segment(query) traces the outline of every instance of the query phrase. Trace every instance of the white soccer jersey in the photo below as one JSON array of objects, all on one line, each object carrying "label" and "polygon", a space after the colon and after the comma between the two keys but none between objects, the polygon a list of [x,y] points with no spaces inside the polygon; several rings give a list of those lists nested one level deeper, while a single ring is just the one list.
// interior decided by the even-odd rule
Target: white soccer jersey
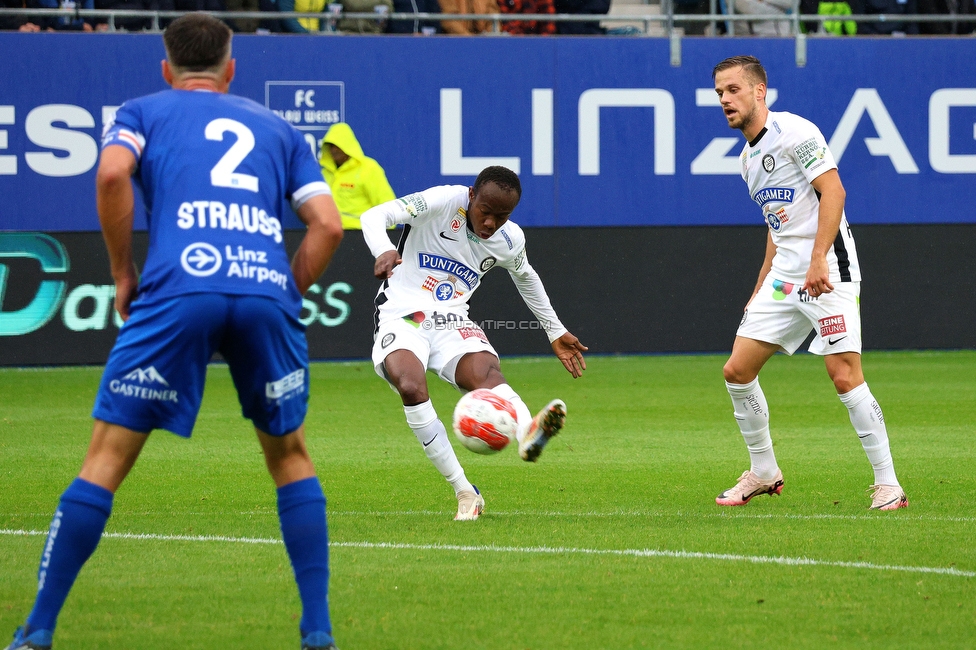
[{"label": "white soccer jersey", "polygon": [[[526,259],[524,234],[518,225],[509,220],[487,240],[482,240],[467,228],[468,187],[463,186],[439,186],[388,202],[370,209],[361,216],[364,238],[375,258],[390,250],[398,250],[403,261],[383,283],[377,295],[378,324],[415,313],[435,310],[467,312],[468,302],[485,274],[497,265],[508,270],[521,295],[552,341],[567,331],[558,320],[539,277]],[[386,229],[396,224],[405,224],[397,248],[391,243]]]},{"label": "white soccer jersey", "polygon": [[[770,273],[776,279],[802,284],[808,270],[819,223],[819,198],[811,182],[825,172],[838,167],[819,128],[808,120],[787,112],[769,112],[764,129],[752,142],[746,143],[740,157],[743,178],[747,183],[751,197],[761,208],[777,249]],[[836,238],[827,255],[831,282],[860,282],[860,274],[854,240],[844,214]]]}]

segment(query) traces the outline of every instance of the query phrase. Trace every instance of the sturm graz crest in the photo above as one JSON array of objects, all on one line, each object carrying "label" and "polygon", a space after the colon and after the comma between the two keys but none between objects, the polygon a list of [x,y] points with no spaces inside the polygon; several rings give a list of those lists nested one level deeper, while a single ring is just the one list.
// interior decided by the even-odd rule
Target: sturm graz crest
[{"label": "sturm graz crest", "polygon": [[775,160],[773,156],[767,153],[762,159],[762,165],[764,169],[767,173],[771,173],[775,167]]},{"label": "sturm graz crest", "polygon": [[496,262],[496,258],[492,257],[488,257],[481,261],[480,265],[480,269],[482,272],[486,272],[494,266]]},{"label": "sturm graz crest", "polygon": [[381,342],[381,347],[385,349],[395,340],[395,334],[391,333],[387,333],[383,338]]}]

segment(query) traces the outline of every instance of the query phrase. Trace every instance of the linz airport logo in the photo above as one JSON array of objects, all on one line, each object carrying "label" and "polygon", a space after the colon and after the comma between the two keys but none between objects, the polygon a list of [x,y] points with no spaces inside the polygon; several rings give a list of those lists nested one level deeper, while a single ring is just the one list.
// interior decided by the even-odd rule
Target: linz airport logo
[{"label": "linz airport logo", "polygon": [[207,277],[212,275],[220,269],[222,262],[221,253],[213,246],[204,242],[197,242],[186,247],[181,256],[181,264],[185,271],[191,275],[198,277]]}]

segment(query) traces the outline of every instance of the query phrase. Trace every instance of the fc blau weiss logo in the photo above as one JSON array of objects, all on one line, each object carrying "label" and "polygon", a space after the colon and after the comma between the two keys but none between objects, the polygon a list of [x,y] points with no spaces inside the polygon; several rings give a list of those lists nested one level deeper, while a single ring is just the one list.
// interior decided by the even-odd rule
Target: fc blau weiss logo
[{"label": "fc blau weiss logo", "polygon": [[159,383],[165,386],[169,386],[169,384],[152,365],[145,370],[137,368],[123,377],[123,380],[137,382],[141,384],[150,383]]},{"label": "fc blau weiss logo", "polygon": [[187,246],[181,255],[181,265],[187,273],[196,277],[207,277],[216,273],[222,265],[222,256],[216,247],[204,242],[197,242]]}]

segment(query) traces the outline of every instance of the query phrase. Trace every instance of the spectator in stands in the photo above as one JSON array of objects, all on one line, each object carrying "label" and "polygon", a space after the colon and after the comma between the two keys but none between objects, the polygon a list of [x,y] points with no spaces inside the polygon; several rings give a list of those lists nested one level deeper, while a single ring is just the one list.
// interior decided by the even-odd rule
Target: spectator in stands
[{"label": "spectator in stands", "polygon": [[[83,19],[79,16],[40,17],[34,17],[29,21],[31,25],[35,25],[38,29],[26,28],[21,31],[79,31],[92,32],[95,28],[93,19]],[[95,9],[94,0],[25,0],[26,8],[39,9]]]},{"label": "spectator in stands", "polygon": [[[903,14],[918,14],[917,0],[849,0],[853,14],[884,14],[888,16]],[[858,35],[871,34],[911,34],[915,35],[919,34],[918,23],[893,20],[872,22],[859,22],[857,31]]]},{"label": "spectator in stands", "polygon": [[[327,17],[320,18],[287,18],[280,21],[282,31],[292,33],[312,33],[329,30],[329,25]],[[326,0],[275,0],[278,11],[285,13],[297,12],[302,13],[320,13],[324,11],[327,4]]]},{"label": "spectator in stands", "polygon": [[838,36],[853,35],[857,34],[857,25],[856,21],[843,19],[843,17],[850,16],[853,12],[849,4],[846,0],[830,2],[823,1],[819,2],[817,9],[817,13],[821,15],[839,16],[840,20],[824,21],[822,24],[822,32]]},{"label": "spectator in stands", "polygon": [[[9,31],[18,31],[33,32],[40,31],[40,27],[35,23],[31,22],[28,18],[21,16],[8,16],[4,15],[0,17],[0,30]],[[0,0],[0,8],[7,9],[25,9],[26,7],[24,0]]]},{"label": "spectator in stands", "polygon": [[[606,15],[610,8],[611,0],[554,0],[556,14],[583,14]],[[600,26],[599,21],[587,22],[563,22],[556,23],[557,33],[565,35],[602,35],[607,31]]]},{"label": "spectator in stands", "polygon": [[[440,6],[443,13],[450,14],[494,14],[499,13],[498,3],[494,0],[440,0]],[[441,22],[444,32],[449,34],[468,35],[484,33],[493,31],[493,25],[491,20],[477,20],[473,21],[459,20],[445,20]]]},{"label": "spectator in stands", "polygon": [[[261,11],[260,0],[224,0],[225,8],[228,11],[243,11],[254,12]],[[260,25],[260,21],[253,19],[235,19],[226,21],[235,32],[241,32],[252,33],[256,31]]]},{"label": "spectator in stands", "polygon": [[[934,15],[967,15],[972,16],[976,11],[976,0],[917,0],[918,13]],[[919,33],[940,35],[953,34],[968,34],[973,32],[976,27],[976,23],[972,22],[927,22],[919,23]]]},{"label": "spectator in stands", "polygon": [[340,122],[332,125],[323,140],[320,159],[323,175],[331,190],[333,198],[340,212],[344,229],[361,229],[360,215],[371,207],[396,199],[396,195],[390,185],[382,167],[377,161],[365,155],[352,129],[348,124]]},{"label": "spectator in stands", "polygon": [[[709,0],[674,0],[674,14],[703,15],[710,13],[710,4]],[[705,35],[708,23],[703,21],[675,21],[675,26],[683,29],[685,35]],[[733,4],[734,0],[728,0],[731,13]],[[741,31],[745,31],[746,27],[744,25]]]},{"label": "spectator in stands", "polygon": [[[224,0],[158,0],[158,9],[162,11],[179,11],[183,12],[210,11],[225,11],[227,8]],[[162,19],[159,26],[164,29],[175,19]]]},{"label": "spectator in stands", "polygon": [[[499,7],[502,13],[517,14],[556,14],[554,0],[500,0]],[[548,35],[557,33],[555,22],[531,20],[524,21],[507,21],[502,24],[502,29],[507,33],[520,35],[531,34]]]},{"label": "spectator in stands", "polygon": [[[796,7],[796,0],[729,0],[730,13],[758,15],[783,16],[794,11]],[[746,34],[766,36],[786,36],[792,34],[791,21],[787,20],[766,20],[762,21],[736,21],[736,34]]]},{"label": "spectator in stands", "polygon": [[[25,16],[0,16],[0,31],[35,32],[41,31],[41,27]],[[27,5],[24,4],[24,0],[0,0],[0,8],[5,9],[26,9]]]},{"label": "spectator in stands", "polygon": [[[343,12],[350,13],[373,13],[377,15],[388,15],[393,8],[393,0],[336,0],[342,4]],[[386,28],[386,19],[363,19],[343,18],[338,21],[338,31],[349,33],[370,33],[375,34],[384,32]]]},{"label": "spectator in stands", "polygon": [[[109,10],[138,10],[161,11],[174,9],[173,0],[95,0],[95,8]],[[125,18],[115,17],[114,22],[114,28],[129,31],[140,31],[152,29],[153,20],[149,18]],[[95,26],[100,32],[109,28],[107,19],[98,19]],[[165,27],[165,24],[161,22],[160,27]]]},{"label": "spectator in stands", "polygon": [[[416,20],[391,20],[387,27],[387,33],[413,33],[434,34],[442,31],[439,21],[414,19]],[[393,13],[440,13],[441,9],[437,0],[393,0]]]}]

